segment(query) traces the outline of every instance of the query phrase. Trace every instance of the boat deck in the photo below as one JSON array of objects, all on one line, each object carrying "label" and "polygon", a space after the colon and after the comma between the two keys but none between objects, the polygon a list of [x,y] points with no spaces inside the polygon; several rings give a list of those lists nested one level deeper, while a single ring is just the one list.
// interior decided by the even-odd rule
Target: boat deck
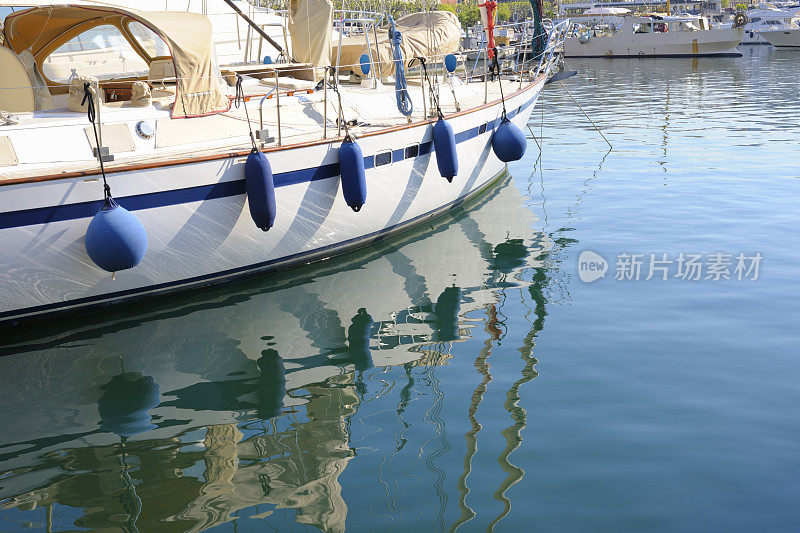
[{"label": "boat deck", "polygon": [[[273,88],[259,84],[244,85],[245,103],[233,102],[229,112],[190,119],[170,119],[169,93],[162,94],[148,107],[134,107],[127,103],[103,104],[99,117],[103,123],[104,145],[109,145],[115,161],[106,163],[107,171],[142,163],[156,163],[178,159],[212,157],[219,154],[245,152],[250,149],[248,114],[251,130],[267,129],[270,141],[258,144],[264,151],[279,150],[291,146],[326,142],[343,138],[346,129],[337,127],[338,96],[334,90],[282,89],[277,99]],[[0,183],[62,175],[97,174],[98,164],[92,153],[94,142],[90,124],[85,114],[62,109],[23,115],[19,124],[0,126],[0,137],[10,136],[18,164],[0,167]],[[408,92],[415,108],[409,118],[397,110],[394,85],[379,85],[376,89],[368,85],[340,84],[342,114],[351,134],[357,137],[380,133],[385,130],[436,118],[427,84],[423,93],[418,76],[415,85],[409,80]],[[486,82],[476,79],[468,83],[456,77],[449,83],[439,77],[440,107],[445,116],[468,111],[500,99],[501,89],[498,80]],[[505,77],[502,82],[504,95],[508,97],[522,87],[520,81]],[[139,122],[149,122],[155,133],[149,142],[135,132]],[[127,124],[127,131],[110,131],[117,124]],[[75,135],[75,128],[85,129],[86,135]],[[52,158],[41,157],[45,148]],[[278,102],[280,102],[280,129],[278,123]]]}]

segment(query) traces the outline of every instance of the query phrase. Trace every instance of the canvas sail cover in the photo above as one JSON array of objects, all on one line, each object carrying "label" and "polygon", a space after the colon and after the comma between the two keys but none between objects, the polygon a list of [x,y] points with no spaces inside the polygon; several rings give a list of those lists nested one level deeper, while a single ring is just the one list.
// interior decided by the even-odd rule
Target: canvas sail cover
[{"label": "canvas sail cover", "polygon": [[199,14],[180,12],[142,12],[119,7],[80,5],[39,6],[7,16],[3,30],[6,45],[19,55],[28,49],[40,66],[49,54],[79,33],[92,27],[107,24],[122,28],[132,21],[137,21],[146,26],[164,40],[170,51],[176,74],[176,99],[172,112],[173,119],[206,115],[226,111],[231,107],[226,88],[220,82],[219,70],[214,57],[211,25],[207,18]]},{"label": "canvas sail cover", "polygon": [[290,20],[288,26],[292,43],[292,56],[295,61],[303,63],[310,63],[316,67],[322,67],[330,65],[333,6],[331,0],[291,0]]},{"label": "canvas sail cover", "polygon": [[[402,54],[406,61],[416,56],[428,57],[433,55],[441,56],[458,51],[461,34],[461,26],[455,14],[447,11],[432,11],[409,14],[395,20],[396,29],[402,33]],[[341,69],[351,69],[361,74],[359,58],[368,51],[364,35],[343,38],[339,63]],[[368,32],[374,62],[380,59],[381,66],[378,70],[382,76],[390,75],[394,70],[390,42],[387,29],[377,30],[377,53],[372,31]],[[338,41],[334,46],[331,55],[334,65],[337,58]]]}]

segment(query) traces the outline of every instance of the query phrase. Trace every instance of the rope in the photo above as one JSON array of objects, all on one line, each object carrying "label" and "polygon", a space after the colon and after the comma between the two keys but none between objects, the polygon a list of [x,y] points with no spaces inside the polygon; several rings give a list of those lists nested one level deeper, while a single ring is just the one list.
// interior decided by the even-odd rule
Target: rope
[{"label": "rope", "polygon": [[94,97],[90,83],[84,83],[84,94],[81,105],[86,105],[88,118],[92,125],[97,149],[97,155],[103,180],[104,196],[105,206],[109,207],[114,204],[110,187],[108,183],[104,167],[103,157],[101,153],[101,145],[98,130],[99,120],[97,116],[97,111],[95,106]]},{"label": "rope", "polygon": [[242,85],[243,79],[241,75],[237,73],[237,79],[235,89],[234,105],[237,110],[243,104],[249,131],[249,134],[253,150],[258,150],[254,135],[253,136],[252,126],[250,121],[243,89]]},{"label": "rope", "polygon": [[492,77],[494,77],[494,73],[496,73],[500,91],[501,96],[502,110],[502,115],[505,120],[506,116],[506,110],[503,90],[502,85],[502,79],[500,75],[500,67],[498,61],[497,54],[497,50],[495,47],[494,52],[493,61],[490,70],[493,71]]},{"label": "rope", "polygon": [[608,145],[609,145],[610,149],[613,149],[613,147],[606,137],[589,116],[567,88],[563,82],[559,81],[559,83],[565,91],[570,97],[577,106]]},{"label": "rope", "polygon": [[491,62],[489,68],[489,72],[490,78],[493,82],[495,77],[500,75],[500,67],[498,59],[497,50],[496,46],[495,48],[489,49]]},{"label": "rope", "polygon": [[389,19],[391,25],[389,30],[389,34],[392,44],[392,49],[393,59],[395,66],[395,78],[396,100],[398,109],[404,116],[410,116],[413,111],[413,103],[408,92],[407,88],[401,48],[402,40],[402,33],[396,30],[393,18],[390,15]]},{"label": "rope", "polygon": [[[342,103],[341,94],[339,90],[339,82],[335,67],[330,66],[329,68],[334,76],[334,83],[331,85],[338,98],[337,124],[342,126],[345,131],[345,135],[344,140],[348,142],[353,141],[353,137],[350,135],[348,122],[344,120],[344,115],[342,107]],[[353,125],[356,125],[357,121],[353,121]]]},{"label": "rope", "polygon": [[494,12],[497,6],[497,2],[491,0],[487,0],[482,4],[478,4],[479,9],[481,7],[485,8],[486,18],[486,26],[485,30],[487,37],[487,54],[489,55],[489,59],[493,59],[492,53],[496,53],[494,34],[495,25],[494,18]]},{"label": "rope", "polygon": [[435,91],[433,84],[429,78],[427,68],[426,61],[424,57],[418,56],[412,59],[412,62],[418,60],[420,63],[423,70],[425,80],[426,80],[429,86],[430,94],[437,112],[438,118],[444,118],[443,114],[441,110],[439,98],[438,91]]}]

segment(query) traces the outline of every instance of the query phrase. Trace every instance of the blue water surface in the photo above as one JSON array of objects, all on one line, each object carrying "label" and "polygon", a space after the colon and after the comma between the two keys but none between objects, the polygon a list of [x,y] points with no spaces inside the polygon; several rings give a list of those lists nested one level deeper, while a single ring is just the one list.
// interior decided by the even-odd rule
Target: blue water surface
[{"label": "blue water surface", "polygon": [[[528,151],[491,190],[466,207],[401,237],[298,271],[13,333],[0,348],[0,531],[121,530],[125,531],[406,530],[665,531],[795,531],[800,520],[800,415],[798,267],[800,263],[798,193],[799,52],[745,46],[743,58],[570,60],[579,76],[547,87],[532,117]],[[651,253],[672,260],[697,253],[704,268],[698,281],[678,278],[676,262],[647,281]],[[604,278],[582,282],[579,256],[591,251],[607,263]],[[642,255],[640,279],[617,279],[621,254]],[[707,279],[712,255],[729,256],[728,279]],[[757,269],[737,280],[734,270],[737,255],[762,258]],[[608,146],[566,91],[574,97],[614,148]]]}]

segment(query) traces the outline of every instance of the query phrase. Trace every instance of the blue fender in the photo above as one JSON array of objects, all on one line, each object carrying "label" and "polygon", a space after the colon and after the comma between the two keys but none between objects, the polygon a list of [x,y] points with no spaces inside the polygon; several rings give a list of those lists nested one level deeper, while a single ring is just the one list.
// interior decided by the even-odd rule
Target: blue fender
[{"label": "blue fender", "polygon": [[458,327],[458,323],[462,293],[461,288],[454,286],[444,288],[434,307],[434,313],[436,316],[436,321],[435,328],[437,341],[451,341],[459,338]]},{"label": "blue fender", "polygon": [[347,204],[353,211],[358,212],[366,201],[367,192],[365,170],[362,152],[357,142],[347,135],[339,149],[339,163],[343,196]]},{"label": "blue fender", "polygon": [[498,128],[494,131],[491,142],[494,153],[500,160],[507,163],[512,161],[516,161],[522,158],[525,152],[527,145],[527,141],[522,131],[507,118],[505,116]]},{"label": "blue fender", "polygon": [[441,175],[451,182],[458,172],[458,157],[455,139],[452,128],[447,121],[440,117],[435,124],[433,128],[433,142],[436,155],[438,169]]},{"label": "blue fender", "polygon": [[256,362],[260,372],[256,391],[257,403],[257,417],[264,419],[269,419],[280,415],[282,411],[284,398],[286,394],[286,387],[285,366],[277,351],[273,349],[262,350],[262,355]]},{"label": "blue fender", "polygon": [[85,238],[85,245],[87,253],[94,263],[102,269],[111,273],[132,268],[139,264],[145,255],[148,245],[147,232],[139,220],[131,213],[116,203],[110,196],[102,208],[94,217],[88,226]]},{"label": "blue fender", "polygon": [[264,231],[268,231],[274,224],[276,213],[276,207],[275,190],[272,171],[268,160],[262,152],[254,148],[249,155],[245,164],[245,174],[246,190],[251,216],[257,227]]},{"label": "blue fender", "polygon": [[101,429],[114,433],[123,438],[125,438],[157,428],[148,412],[158,406],[160,402],[160,394],[159,387],[150,376],[144,376],[137,372],[130,372],[115,376],[106,384],[100,387],[103,392],[98,402],[98,410],[101,418],[100,425]]},{"label": "blue fender", "polygon": [[373,324],[373,319],[367,312],[365,308],[360,308],[357,313],[353,318],[347,333],[349,358],[354,363],[356,370],[361,371],[368,370],[374,366],[371,355],[369,346],[370,340],[370,334]]}]

